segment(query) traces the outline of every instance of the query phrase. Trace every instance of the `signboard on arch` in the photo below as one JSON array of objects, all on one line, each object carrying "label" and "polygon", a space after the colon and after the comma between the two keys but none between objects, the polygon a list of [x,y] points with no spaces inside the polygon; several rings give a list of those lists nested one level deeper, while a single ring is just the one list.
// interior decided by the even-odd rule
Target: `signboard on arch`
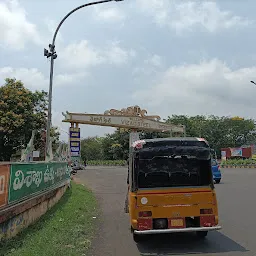
[{"label": "signboard on arch", "polygon": [[[120,110],[112,109],[105,111],[104,114],[75,113],[71,113],[66,111],[66,113],[62,113],[65,118],[62,122],[68,122],[72,124],[85,124],[101,126],[106,126],[119,128],[124,129],[132,129],[148,131],[156,131],[160,132],[167,131],[183,134],[185,137],[185,126],[181,125],[175,125],[160,121],[161,117],[157,115],[147,115],[147,110],[143,109],[136,105],[126,108]],[[78,129],[77,127],[72,129]]]}]

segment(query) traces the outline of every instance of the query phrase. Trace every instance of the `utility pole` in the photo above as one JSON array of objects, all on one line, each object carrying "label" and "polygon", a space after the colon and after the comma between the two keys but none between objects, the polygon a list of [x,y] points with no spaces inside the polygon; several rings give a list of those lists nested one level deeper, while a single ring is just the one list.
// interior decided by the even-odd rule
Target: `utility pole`
[{"label": "utility pole", "polygon": [[53,36],[52,42],[49,46],[49,50],[45,49],[44,50],[44,56],[48,58],[50,58],[50,78],[49,82],[48,103],[48,114],[47,121],[46,142],[46,152],[48,153],[50,141],[50,132],[52,124],[52,95],[53,77],[54,65],[54,61],[57,57],[57,54],[55,48],[55,43],[58,32],[60,28],[64,22],[70,15],[79,10],[85,7],[100,4],[116,1],[114,2],[120,2],[124,0],[103,0],[101,1],[97,1],[81,5],[76,8],[72,10],[62,19],[57,28]]}]

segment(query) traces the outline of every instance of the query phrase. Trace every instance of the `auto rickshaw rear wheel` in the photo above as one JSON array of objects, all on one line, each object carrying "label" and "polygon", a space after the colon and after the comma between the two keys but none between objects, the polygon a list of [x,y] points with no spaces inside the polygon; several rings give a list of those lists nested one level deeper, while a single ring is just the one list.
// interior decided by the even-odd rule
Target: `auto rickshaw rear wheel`
[{"label": "auto rickshaw rear wheel", "polygon": [[203,239],[207,236],[208,232],[209,231],[197,231],[196,234],[199,238]]}]

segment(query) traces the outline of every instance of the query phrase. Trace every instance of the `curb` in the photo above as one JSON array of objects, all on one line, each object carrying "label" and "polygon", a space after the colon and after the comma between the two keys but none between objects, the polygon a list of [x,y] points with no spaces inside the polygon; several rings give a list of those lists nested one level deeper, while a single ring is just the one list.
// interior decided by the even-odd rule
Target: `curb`
[{"label": "curb", "polygon": [[250,166],[243,165],[239,166],[233,165],[224,165],[220,167],[223,168],[238,168],[242,169],[247,168],[248,169],[250,168],[255,169],[256,167],[256,165]]}]

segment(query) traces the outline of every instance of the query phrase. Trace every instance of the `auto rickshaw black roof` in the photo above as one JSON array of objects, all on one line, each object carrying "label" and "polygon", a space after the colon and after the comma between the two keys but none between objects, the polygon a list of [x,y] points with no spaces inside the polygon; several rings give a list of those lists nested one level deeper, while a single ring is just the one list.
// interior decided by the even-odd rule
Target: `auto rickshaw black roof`
[{"label": "auto rickshaw black roof", "polygon": [[147,139],[135,142],[140,146],[133,147],[133,151],[137,157],[142,158],[149,158],[159,156],[166,156],[173,157],[180,156],[191,157],[204,160],[208,160],[211,158],[211,154],[209,144],[203,139],[196,138],[192,137],[175,137],[173,138],[165,138]]}]

